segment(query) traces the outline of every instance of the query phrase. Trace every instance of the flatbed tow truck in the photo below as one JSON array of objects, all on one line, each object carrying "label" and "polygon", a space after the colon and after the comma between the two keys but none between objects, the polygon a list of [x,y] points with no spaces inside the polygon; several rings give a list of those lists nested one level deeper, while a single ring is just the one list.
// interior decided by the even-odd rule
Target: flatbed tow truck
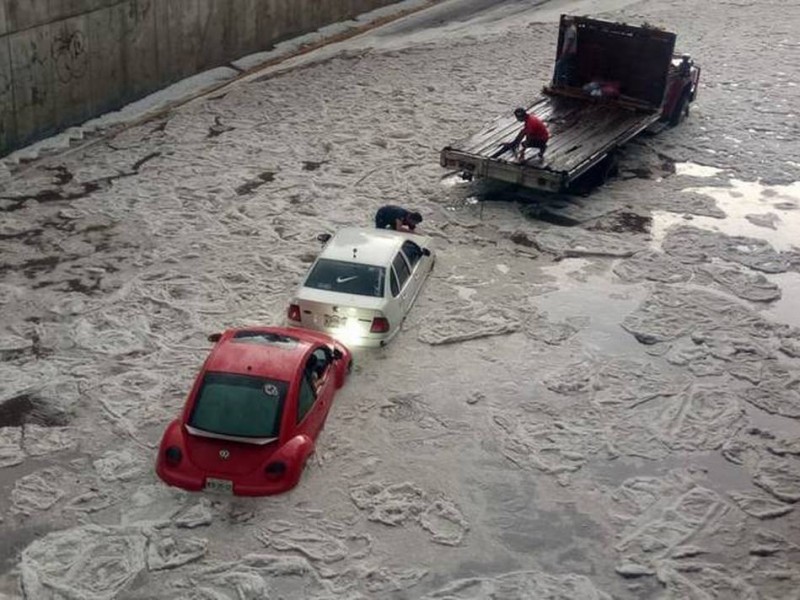
[{"label": "flatbed tow truck", "polygon": [[700,69],[688,55],[674,55],[676,34],[645,25],[638,27],[581,17],[561,15],[555,67],[551,83],[543,88],[541,96],[526,108],[547,124],[551,136],[543,161],[533,157],[535,151],[529,152],[531,159],[518,162],[509,146],[523,125],[514,118],[511,106],[507,115],[499,117],[475,134],[446,147],[441,151],[440,162],[443,167],[456,170],[466,179],[485,177],[547,192],[570,192],[586,173],[601,171],[602,179],[612,169],[614,151],[647,129],[662,123],[677,126],[688,114],[690,105],[697,95]]}]

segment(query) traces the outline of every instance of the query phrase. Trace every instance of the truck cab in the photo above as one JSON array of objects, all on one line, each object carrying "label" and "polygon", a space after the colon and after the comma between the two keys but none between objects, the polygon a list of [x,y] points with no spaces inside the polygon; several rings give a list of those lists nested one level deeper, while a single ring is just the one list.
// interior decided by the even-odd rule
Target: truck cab
[{"label": "truck cab", "polygon": [[662,106],[661,119],[673,126],[680,124],[689,113],[690,104],[694,101],[698,88],[700,73],[700,69],[689,54],[684,54],[679,57],[673,57],[668,74],[667,87]]}]

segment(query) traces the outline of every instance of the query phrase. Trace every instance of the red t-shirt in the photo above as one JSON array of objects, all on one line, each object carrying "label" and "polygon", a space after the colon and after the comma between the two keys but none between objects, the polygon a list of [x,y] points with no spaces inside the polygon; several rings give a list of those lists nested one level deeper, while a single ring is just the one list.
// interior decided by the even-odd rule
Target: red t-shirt
[{"label": "red t-shirt", "polygon": [[525,134],[529,139],[545,141],[549,140],[549,133],[546,127],[542,121],[534,115],[528,114],[525,119],[524,124],[524,128]]}]

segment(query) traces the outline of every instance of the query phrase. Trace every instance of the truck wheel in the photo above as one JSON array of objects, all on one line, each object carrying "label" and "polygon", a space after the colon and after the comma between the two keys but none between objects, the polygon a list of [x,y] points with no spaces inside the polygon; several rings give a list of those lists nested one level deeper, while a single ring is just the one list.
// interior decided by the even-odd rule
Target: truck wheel
[{"label": "truck wheel", "polygon": [[690,93],[688,90],[683,93],[670,118],[670,126],[678,126],[689,114],[690,98]]},{"label": "truck wheel", "polygon": [[601,184],[607,183],[609,179],[616,177],[619,173],[619,168],[618,159],[615,153],[611,152],[600,164],[600,170]]}]

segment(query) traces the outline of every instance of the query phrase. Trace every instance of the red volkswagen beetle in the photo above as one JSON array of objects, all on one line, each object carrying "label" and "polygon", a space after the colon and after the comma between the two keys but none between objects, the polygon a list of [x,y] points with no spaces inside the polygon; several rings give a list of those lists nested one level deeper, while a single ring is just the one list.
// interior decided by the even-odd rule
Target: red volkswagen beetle
[{"label": "red volkswagen beetle", "polygon": [[161,440],[156,467],[157,475],[168,484],[193,491],[205,490],[242,495],[263,495],[279,493],[290,489],[298,483],[306,461],[315,448],[315,441],[324,423],[337,389],[343,385],[352,365],[352,356],[346,347],[325,334],[295,328],[257,327],[228,330],[208,337],[215,345],[196,380],[180,417],[169,424]]}]

